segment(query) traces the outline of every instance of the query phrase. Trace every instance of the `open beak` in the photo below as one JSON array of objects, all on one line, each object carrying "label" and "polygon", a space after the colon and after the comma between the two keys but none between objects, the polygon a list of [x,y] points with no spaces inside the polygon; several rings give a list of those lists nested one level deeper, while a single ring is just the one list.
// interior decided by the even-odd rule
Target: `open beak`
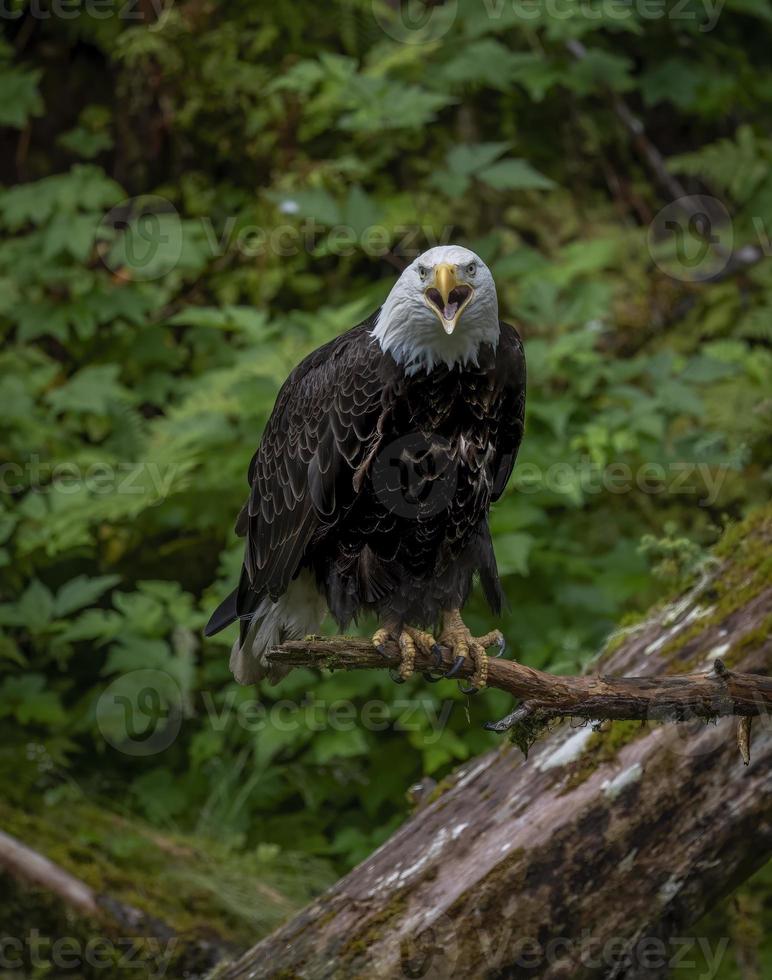
[{"label": "open beak", "polygon": [[463,311],[471,298],[473,291],[472,287],[458,280],[453,266],[444,263],[437,266],[435,270],[434,284],[426,289],[424,294],[427,304],[439,318],[442,325],[447,334],[452,334]]}]

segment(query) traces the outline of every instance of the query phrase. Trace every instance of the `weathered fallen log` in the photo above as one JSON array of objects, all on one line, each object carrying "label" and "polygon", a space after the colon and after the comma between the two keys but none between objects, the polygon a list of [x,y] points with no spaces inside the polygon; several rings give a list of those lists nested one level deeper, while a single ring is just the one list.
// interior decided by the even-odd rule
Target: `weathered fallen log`
[{"label": "weathered fallen log", "polygon": [[[454,773],[389,841],[311,906],[219,974],[226,980],[250,978],[524,977],[557,978],[665,978],[699,939],[688,930],[724,895],[772,855],[772,735],[769,719],[752,695],[756,715],[752,761],[748,767],[738,766],[730,719],[707,723],[698,717],[704,698],[690,699],[694,720],[677,724],[653,720],[614,722],[606,729],[565,724],[538,742],[527,761],[509,744]],[[699,670],[680,690],[724,683],[711,669],[720,659],[741,686],[733,692],[745,703],[742,673],[768,671],[772,658],[772,585],[768,579],[772,518],[762,513],[724,545],[721,566],[696,589],[625,633],[595,667],[610,677],[644,673],[656,677],[642,694],[657,702],[682,672]],[[314,647],[306,642],[276,655],[285,663]],[[586,677],[587,689],[571,678],[572,693],[611,683]],[[768,705],[768,682],[750,681],[754,688]],[[552,682],[528,695],[539,697],[559,689]],[[725,949],[702,950],[712,956],[724,955]]]}]

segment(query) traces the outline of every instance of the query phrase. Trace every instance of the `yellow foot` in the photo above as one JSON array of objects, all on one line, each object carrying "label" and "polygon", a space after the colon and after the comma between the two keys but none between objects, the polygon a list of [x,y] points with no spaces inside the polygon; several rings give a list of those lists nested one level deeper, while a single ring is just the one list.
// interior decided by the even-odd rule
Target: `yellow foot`
[{"label": "yellow foot", "polygon": [[398,675],[392,674],[392,679],[401,683],[408,679],[414,672],[416,654],[419,649],[425,653],[430,653],[437,642],[431,634],[409,626],[403,626],[401,630],[391,630],[387,628],[379,628],[372,638],[372,645],[381,652],[385,643],[393,639],[399,644],[401,659]]},{"label": "yellow foot", "polygon": [[452,610],[443,614],[442,630],[438,642],[450,648],[456,659],[446,676],[453,676],[458,670],[467,656],[472,659],[474,671],[470,678],[472,687],[467,693],[486,687],[488,674],[488,659],[486,648],[496,645],[502,653],[505,645],[503,634],[497,629],[479,637],[473,636],[467,626],[463,623],[459,610]]}]

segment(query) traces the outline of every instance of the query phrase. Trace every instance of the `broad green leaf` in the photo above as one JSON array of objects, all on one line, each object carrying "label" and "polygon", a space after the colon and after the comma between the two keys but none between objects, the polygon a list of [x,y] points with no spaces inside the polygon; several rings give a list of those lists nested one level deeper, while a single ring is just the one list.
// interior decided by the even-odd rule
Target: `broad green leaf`
[{"label": "broad green leaf", "polygon": [[93,603],[106,591],[121,581],[119,575],[109,575],[90,578],[85,575],[80,575],[63,585],[56,594],[53,613],[57,617],[66,616],[75,611]]},{"label": "broad green leaf", "polygon": [[51,591],[42,583],[35,578],[29,585],[18,601],[18,612],[21,622],[25,624],[31,632],[36,633],[50,622],[54,612],[54,601]]},{"label": "broad green leaf", "polygon": [[555,186],[554,182],[536,170],[525,160],[512,158],[498,161],[480,170],[477,175],[481,181],[498,190],[515,190],[548,189]]},{"label": "broad green leaf", "polygon": [[0,66],[0,90],[4,94],[0,103],[0,126],[7,126],[20,129],[26,125],[30,117],[42,115],[43,103],[38,87],[42,71],[29,71],[18,68],[6,68]]},{"label": "broad green leaf", "polygon": [[61,725],[65,720],[66,716],[58,694],[46,688],[46,677],[36,673],[26,673],[18,676],[7,676],[0,685],[0,717],[11,715],[21,724]]},{"label": "broad green leaf", "polygon": [[120,366],[116,364],[85,366],[63,385],[51,391],[46,399],[56,412],[90,412],[102,415],[106,414],[113,403],[130,397],[130,392],[118,381]]},{"label": "broad green leaf", "polygon": [[447,154],[447,166],[452,173],[464,176],[475,176],[478,172],[498,158],[509,148],[509,144],[505,142],[494,142],[490,143],[470,144],[459,143],[453,146]]}]

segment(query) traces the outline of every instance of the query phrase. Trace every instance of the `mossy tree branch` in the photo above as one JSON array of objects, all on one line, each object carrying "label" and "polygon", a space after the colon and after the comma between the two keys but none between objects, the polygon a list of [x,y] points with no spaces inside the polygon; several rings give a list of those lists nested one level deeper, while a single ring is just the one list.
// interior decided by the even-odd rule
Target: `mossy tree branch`
[{"label": "mossy tree branch", "polygon": [[[772,716],[772,677],[729,670],[721,659],[716,659],[710,671],[690,674],[619,677],[604,675],[560,676],[544,672],[510,660],[492,659],[489,664],[488,685],[504,691],[521,700],[520,705],[500,721],[486,723],[486,729],[499,733],[507,732],[526,754],[531,745],[552,720],[568,718],[591,720],[666,721],[714,720],[734,715],[744,722],[738,730],[738,741],[743,761],[748,762],[751,719],[758,715]],[[401,661],[397,643],[387,643],[381,655],[367,639],[337,636],[333,637],[308,637],[301,641],[289,641],[271,651],[270,660],[283,666],[354,670],[397,667]],[[415,670],[449,669],[455,659],[450,648],[439,646],[441,664],[424,652],[417,651]],[[470,660],[456,673],[459,678],[470,677],[474,669]]]},{"label": "mossy tree branch", "polygon": [[[515,713],[520,717],[536,714],[545,721],[567,717],[597,720],[711,720],[726,716],[751,717],[772,712],[772,677],[730,671],[719,658],[711,671],[674,676],[613,677],[604,675],[560,676],[544,672],[510,660],[490,659],[487,684],[524,701]],[[352,670],[397,667],[400,661],[399,651],[395,643],[387,644],[383,655],[374,649],[367,639],[352,637],[309,637],[300,641],[288,641],[270,652],[270,660],[280,665]],[[442,664],[419,650],[416,657],[416,670],[449,669],[455,660],[452,651],[440,646]],[[470,677],[474,670],[470,660],[457,671],[460,678]],[[495,731],[506,731],[506,720],[489,726]]]}]

